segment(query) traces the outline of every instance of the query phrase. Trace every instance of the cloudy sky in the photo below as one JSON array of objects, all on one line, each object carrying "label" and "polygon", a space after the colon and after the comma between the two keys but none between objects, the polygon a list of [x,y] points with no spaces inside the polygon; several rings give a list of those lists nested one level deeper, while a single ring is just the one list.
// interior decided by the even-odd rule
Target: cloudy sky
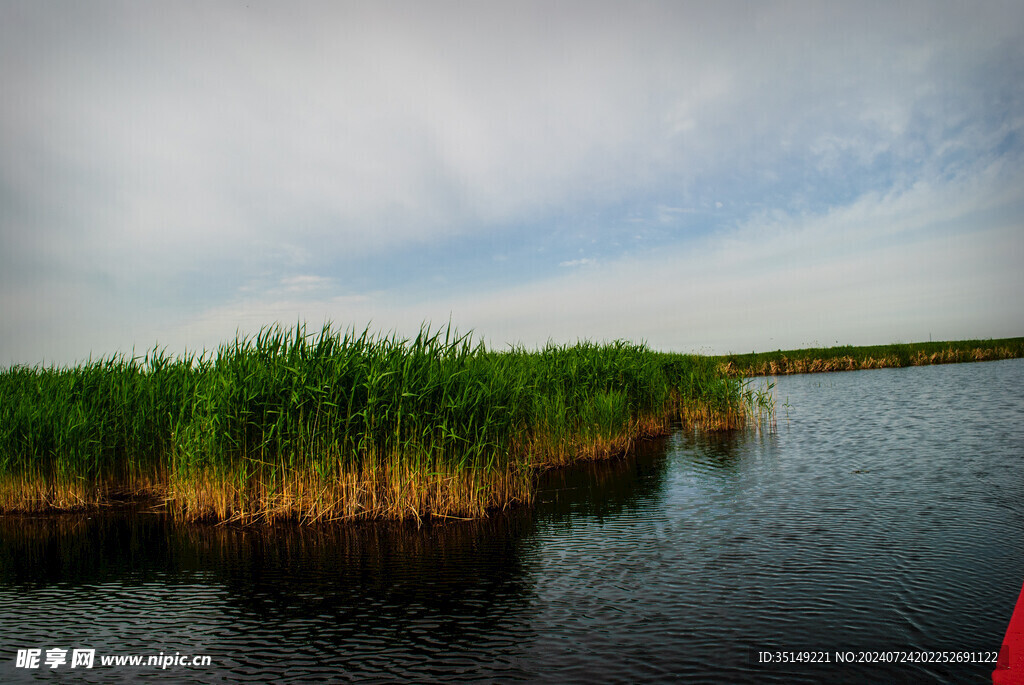
[{"label": "cloudy sky", "polygon": [[452,323],[497,345],[627,338],[667,350],[719,353],[809,346],[1024,335],[1024,4],[1018,2],[523,2],[51,2],[0,0],[0,364],[67,363],[120,351],[211,347],[275,321],[412,333],[424,322]]}]

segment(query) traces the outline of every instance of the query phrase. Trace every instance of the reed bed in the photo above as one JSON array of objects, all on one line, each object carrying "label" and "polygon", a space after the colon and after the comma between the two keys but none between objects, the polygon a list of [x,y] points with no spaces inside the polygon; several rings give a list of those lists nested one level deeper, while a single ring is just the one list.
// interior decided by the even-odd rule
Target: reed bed
[{"label": "reed bed", "polygon": [[291,518],[306,522],[364,518],[481,517],[491,510],[531,501],[537,472],[548,467],[621,454],[638,439],[665,433],[674,420],[713,430],[740,427],[770,405],[770,399],[721,374],[714,359],[659,353],[633,343],[550,345],[541,350],[490,350],[451,329],[422,330],[414,340],[323,328],[312,335],[301,325],[290,329],[274,326],[222,346],[212,353],[172,358],[158,350],[140,358],[119,356],[70,368],[14,367],[0,372],[0,511],[30,511],[95,506],[122,497],[156,495],[182,519],[255,522]]},{"label": "reed bed", "polygon": [[1008,338],[1008,339],[929,342],[858,347],[848,346],[730,355],[718,358],[721,372],[730,378],[842,371],[998,360],[1024,357],[1024,338]]}]

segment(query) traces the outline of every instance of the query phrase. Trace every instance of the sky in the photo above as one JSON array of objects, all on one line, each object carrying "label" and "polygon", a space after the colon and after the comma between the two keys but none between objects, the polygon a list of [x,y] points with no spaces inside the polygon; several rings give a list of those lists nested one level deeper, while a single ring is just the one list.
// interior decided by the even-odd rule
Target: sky
[{"label": "sky", "polygon": [[667,351],[718,354],[821,346],[1021,336],[1024,325],[1024,3],[1010,2],[517,2],[192,2],[0,1],[0,365],[70,364],[115,354],[208,349],[276,322],[414,335],[422,324],[451,325],[494,347],[627,339]]}]

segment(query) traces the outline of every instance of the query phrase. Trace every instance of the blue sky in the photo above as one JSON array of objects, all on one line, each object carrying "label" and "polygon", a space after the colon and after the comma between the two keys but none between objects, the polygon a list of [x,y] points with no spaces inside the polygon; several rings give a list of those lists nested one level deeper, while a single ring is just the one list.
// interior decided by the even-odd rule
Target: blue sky
[{"label": "blue sky", "polygon": [[0,1],[0,363],[67,363],[122,351],[201,349],[280,320],[412,333],[425,321],[471,330],[494,346],[627,338],[667,350],[721,353],[805,346],[1024,335],[1024,5],[1010,3],[611,2],[47,3]]}]

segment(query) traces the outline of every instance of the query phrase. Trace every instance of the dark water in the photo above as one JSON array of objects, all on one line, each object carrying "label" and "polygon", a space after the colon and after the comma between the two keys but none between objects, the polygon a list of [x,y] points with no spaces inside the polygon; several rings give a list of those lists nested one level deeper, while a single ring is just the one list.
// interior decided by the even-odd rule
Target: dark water
[{"label": "dark water", "polygon": [[[983,653],[998,650],[1024,576],[1024,360],[778,378],[778,429],[702,436],[679,432],[620,461],[549,473],[536,510],[446,526],[370,525],[308,529],[244,529],[177,525],[156,513],[0,519],[0,682],[33,680],[118,681],[375,681],[504,680],[614,682],[989,682],[994,663],[836,664],[836,652],[948,650]],[[100,655],[209,655],[210,667],[101,667]],[[45,667],[46,649],[95,648],[95,668]],[[758,652],[823,650],[832,663],[765,665],[751,657]],[[16,668],[17,649],[42,649],[40,669]]]}]

